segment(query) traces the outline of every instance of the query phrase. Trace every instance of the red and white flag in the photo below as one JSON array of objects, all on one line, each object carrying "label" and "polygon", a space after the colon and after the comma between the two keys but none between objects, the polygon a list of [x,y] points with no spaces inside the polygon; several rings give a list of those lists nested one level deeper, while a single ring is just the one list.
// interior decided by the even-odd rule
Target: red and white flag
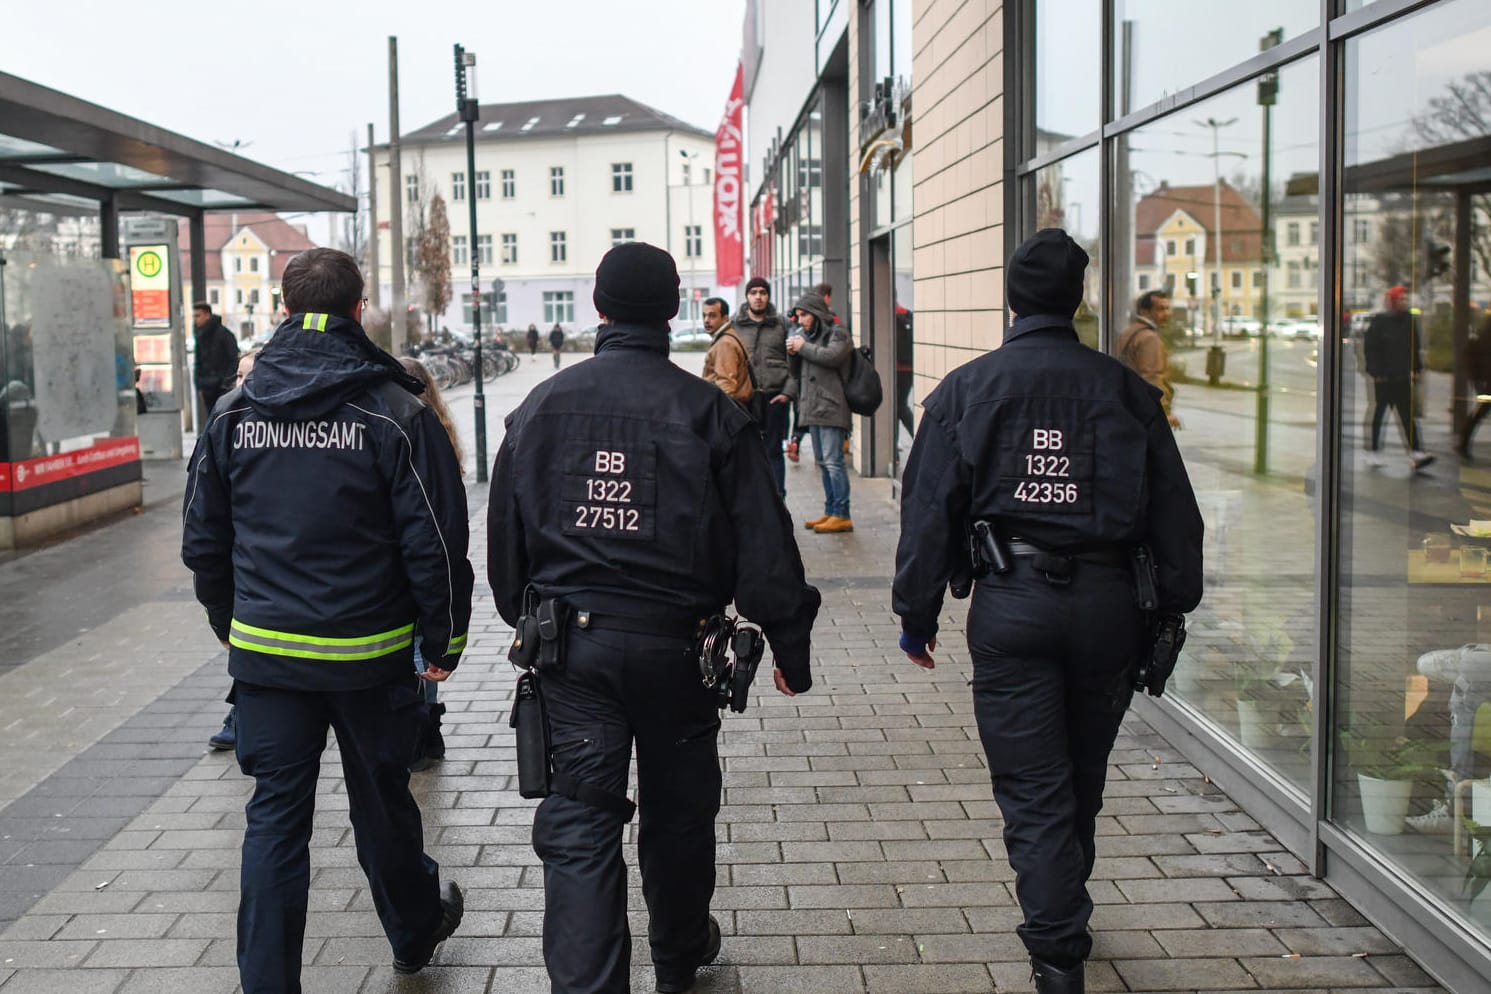
[{"label": "red and white flag", "polygon": [[734,287],[742,283],[744,266],[743,249],[743,137],[742,133],[743,83],[742,67],[738,64],[737,72],[723,118],[716,134],[716,149],[714,195],[715,248],[718,285]]}]

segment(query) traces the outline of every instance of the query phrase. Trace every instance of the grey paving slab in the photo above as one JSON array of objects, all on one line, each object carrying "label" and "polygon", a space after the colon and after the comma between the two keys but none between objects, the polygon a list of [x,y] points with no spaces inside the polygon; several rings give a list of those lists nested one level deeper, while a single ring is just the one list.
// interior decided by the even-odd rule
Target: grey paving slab
[{"label": "grey paving slab", "polygon": [[[938,669],[926,674],[901,659],[887,602],[897,513],[885,481],[853,481],[857,532],[847,536],[800,536],[809,574],[825,593],[825,607],[815,646],[815,691],[790,701],[761,686],[745,716],[726,716],[721,743],[726,786],[715,909],[726,936],[720,962],[701,974],[700,994],[1030,991],[1000,820],[973,722],[961,608],[945,614]],[[211,994],[235,991],[234,934],[243,805],[251,788],[229,756],[206,754],[202,743],[221,717],[226,681],[215,644],[171,645],[130,611],[152,603],[167,621],[199,632],[200,616],[172,563],[151,559],[154,577],[131,601],[102,598],[92,620],[98,642],[7,601],[0,618],[36,615],[9,643],[23,648],[22,667],[61,652],[100,706],[53,764],[19,780],[0,778],[0,813],[0,993]],[[1111,766],[1094,876],[1092,991],[1394,990],[1439,994],[1425,973],[1302,866],[1143,721],[1128,718]],[[513,680],[502,654],[510,636],[479,589],[471,651],[443,693],[449,729],[447,762],[415,778],[429,844],[448,875],[467,887],[467,923],[420,979],[397,981],[357,863],[335,745],[326,752],[312,843],[313,883],[303,979],[306,990],[334,994],[547,991],[541,960],[542,876],[529,842],[534,803],[515,797],[512,734],[505,724]],[[120,554],[179,526],[164,504],[142,515],[143,526],[106,548],[95,578],[118,575]],[[0,702],[0,769],[5,765],[7,720],[39,721],[68,703],[55,694]],[[633,990],[650,990],[645,917],[634,870],[629,916],[635,938]],[[816,507],[819,482],[810,466],[799,464],[788,473],[794,515]],[[540,364],[498,384],[510,401],[545,374]],[[36,591],[65,567],[33,558],[29,582]],[[25,559],[0,564],[0,592],[28,596],[27,583],[5,573]],[[146,694],[114,686],[157,673]],[[469,399],[456,392],[457,420],[469,428]],[[479,493],[475,566],[482,573]],[[635,863],[635,825],[624,850]]]}]

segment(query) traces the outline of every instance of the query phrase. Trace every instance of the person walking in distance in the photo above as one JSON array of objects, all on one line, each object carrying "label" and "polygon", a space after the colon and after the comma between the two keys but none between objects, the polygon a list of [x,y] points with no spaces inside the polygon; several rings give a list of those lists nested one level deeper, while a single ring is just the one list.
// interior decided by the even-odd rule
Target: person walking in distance
[{"label": "person walking in distance", "polygon": [[746,284],[746,299],[731,323],[748,351],[757,389],[765,400],[762,433],[773,476],[780,497],[785,498],[786,469],[783,447],[787,434],[791,400],[797,394],[791,378],[786,345],[788,335],[786,323],[770,303],[770,284],[762,277],[754,277]]},{"label": "person walking in distance", "polygon": [[1137,302],[1135,320],[1121,332],[1117,342],[1117,355],[1127,365],[1138,373],[1147,382],[1161,391],[1162,406],[1171,428],[1181,428],[1181,422],[1172,410],[1174,389],[1170,381],[1168,352],[1160,330],[1168,324],[1171,313],[1171,302],[1165,290],[1152,290],[1141,295]]},{"label": "person walking in distance", "polygon": [[540,334],[535,324],[530,323],[526,335],[526,339],[530,352],[530,358],[536,358],[536,353],[540,343]]},{"label": "person walking in distance", "polygon": [[416,639],[429,666],[422,679],[443,681],[456,669],[466,645],[472,588],[465,495],[452,445],[435,415],[417,398],[422,386],[368,339],[360,323],[366,304],[361,273],[351,255],[314,248],[291,259],[281,277],[288,317],[277,329],[244,385],[225,397],[197,440],[185,493],[182,555],[214,633],[228,649],[240,768],[255,781],[246,813],[237,925],[239,978],[244,994],[298,994],[310,880],[309,850],[321,756],[330,729],[338,739],[359,859],[398,974],[420,971],[463,918],[462,892],[423,851],[421,814],[409,790],[409,764],[427,719],[412,654]]},{"label": "person walking in distance", "polygon": [[550,331],[548,336],[553,358],[554,368],[558,369],[561,364],[561,356],[565,340],[565,333],[561,325],[556,322]]},{"label": "person walking in distance", "polygon": [[1423,451],[1420,427],[1414,415],[1413,391],[1419,388],[1423,368],[1422,343],[1417,317],[1410,312],[1407,288],[1395,285],[1385,292],[1385,309],[1371,317],[1364,336],[1365,364],[1366,375],[1373,381],[1375,399],[1368,460],[1371,465],[1382,466],[1381,449],[1382,424],[1389,408],[1397,415],[1408,451],[1410,472],[1416,473],[1432,463],[1436,457]]},{"label": "person walking in distance", "polygon": [[[1015,318],[1000,348],[953,370],[927,398],[905,473],[892,608],[902,621],[901,648],[913,663],[931,670],[946,587],[976,576],[967,622],[975,716],[1004,826],[1004,840],[1024,921],[1016,930],[1030,953],[1037,994],[1084,994],[1093,904],[1086,885],[1094,867],[1096,826],[1110,754],[1133,692],[1134,666],[1155,642],[1140,606],[1135,567],[1142,564],[1158,614],[1174,616],[1195,609],[1202,595],[1202,519],[1158,391],[1117,360],[1081,345],[1072,319],[1081,302],[1088,255],[1064,230],[1046,228],[1018,247],[1007,265],[1007,300]],[[983,572],[970,569],[970,535],[977,538],[986,563]]]},{"label": "person walking in distance", "polygon": [[194,381],[200,397],[202,421],[206,421],[220,397],[234,386],[239,358],[238,343],[206,301],[198,301],[193,305],[194,337]]},{"label": "person walking in distance", "polygon": [[824,515],[804,522],[807,528],[819,534],[845,533],[854,530],[850,508],[850,482],[845,463],[844,443],[852,420],[840,371],[850,360],[852,345],[845,327],[836,321],[820,296],[808,293],[793,306],[799,332],[786,342],[794,371],[788,387],[795,390],[799,424],[809,432],[825,493]]},{"label": "person walking in distance", "polygon": [[[641,817],[636,839],[656,991],[677,994],[693,989],[697,969],[720,954],[721,930],[709,911],[716,879],[715,822],[721,801],[718,695],[701,681],[700,656],[728,603],[761,628],[774,656],[773,682],[788,697],[811,689],[810,636],[821,598],[807,583],[787,512],[775,493],[760,436],[748,416],[718,388],[670,362],[668,322],[679,310],[679,278],[673,258],[656,246],[632,241],[610,249],[596,271],[594,304],[603,321],[593,359],[564,369],[536,387],[510,416],[493,472],[488,512],[488,571],[497,609],[507,623],[529,629],[547,619],[552,657],[530,660],[541,680],[552,787],[534,814],[533,844],[544,865],[543,952],[553,994],[628,994],[632,953],[622,832],[634,813]],[[638,793],[635,809],[625,795],[635,741]]]}]

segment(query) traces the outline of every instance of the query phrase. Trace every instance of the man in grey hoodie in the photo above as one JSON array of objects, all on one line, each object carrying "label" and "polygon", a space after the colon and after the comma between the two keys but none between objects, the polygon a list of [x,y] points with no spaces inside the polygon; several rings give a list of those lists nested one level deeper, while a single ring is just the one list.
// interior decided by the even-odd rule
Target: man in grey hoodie
[{"label": "man in grey hoodie", "polygon": [[796,386],[790,372],[786,345],[788,328],[785,321],[771,305],[769,283],[761,277],[754,277],[746,285],[746,301],[732,322],[749,355],[757,390],[766,395],[765,415],[761,428],[779,495],[785,499],[785,463],[783,448],[787,433],[791,399],[796,393]]}]

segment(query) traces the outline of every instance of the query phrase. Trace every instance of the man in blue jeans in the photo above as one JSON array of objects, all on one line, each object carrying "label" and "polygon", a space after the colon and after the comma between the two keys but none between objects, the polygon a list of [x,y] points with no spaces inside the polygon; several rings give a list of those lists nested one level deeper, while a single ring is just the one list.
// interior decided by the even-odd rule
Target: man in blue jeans
[{"label": "man in blue jeans", "polygon": [[799,332],[787,340],[792,375],[787,388],[797,390],[798,425],[808,430],[822,477],[825,494],[824,516],[804,522],[807,528],[821,534],[853,532],[850,504],[850,483],[844,460],[844,444],[852,417],[845,395],[840,370],[850,359],[853,345],[844,326],[837,322],[821,296],[811,292],[800,299],[794,307]]}]

